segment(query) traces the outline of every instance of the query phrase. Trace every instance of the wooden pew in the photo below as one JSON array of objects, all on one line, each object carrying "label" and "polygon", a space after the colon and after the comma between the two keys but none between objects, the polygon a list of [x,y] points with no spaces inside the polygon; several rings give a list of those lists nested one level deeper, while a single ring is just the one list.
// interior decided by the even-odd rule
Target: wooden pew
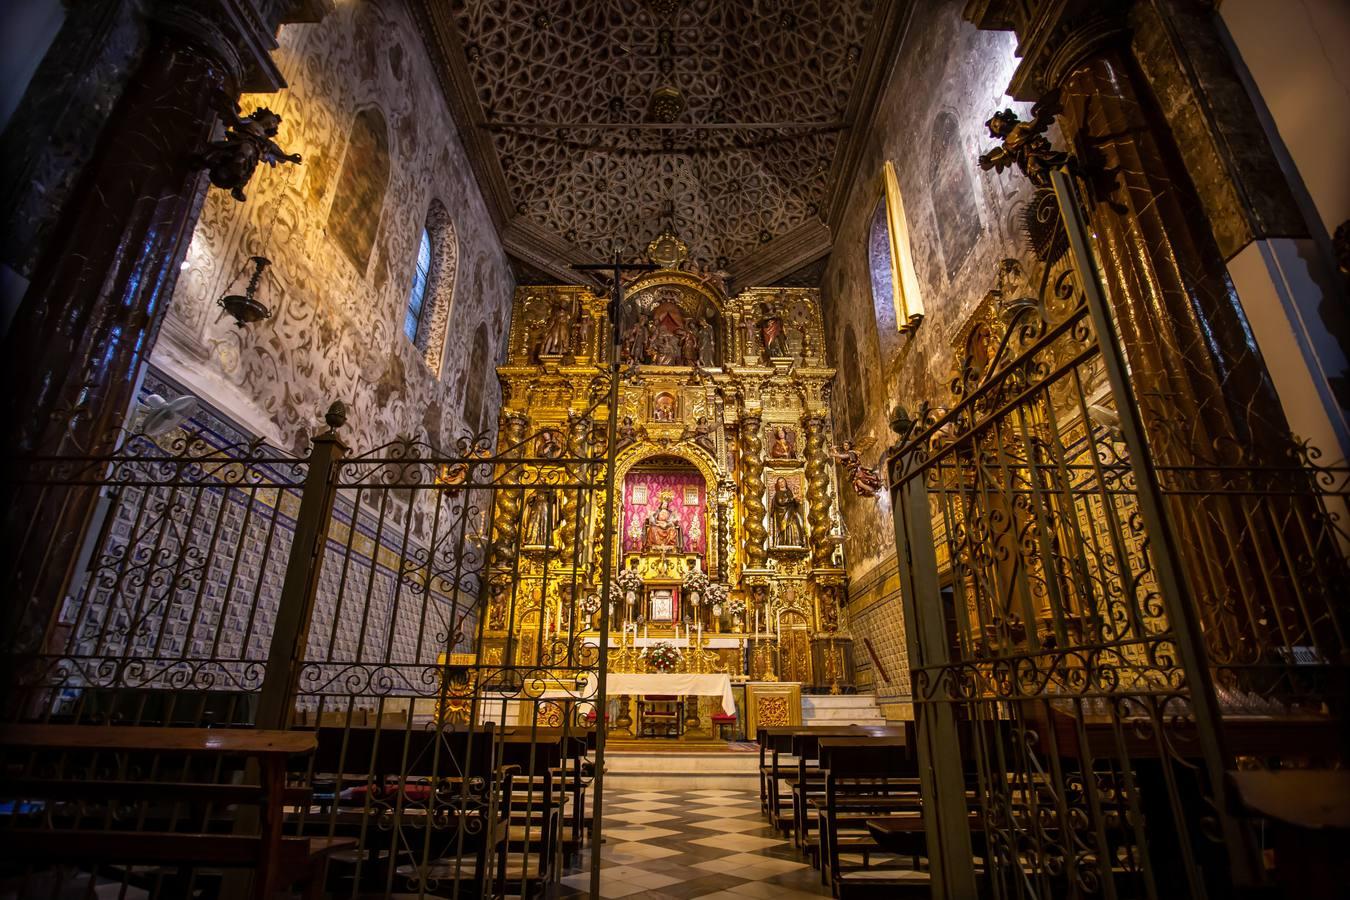
[{"label": "wooden pew", "polygon": [[856,736],[861,743],[871,739],[903,739],[908,745],[913,746],[913,722],[896,726],[851,726],[854,730],[844,734],[816,731],[796,731],[791,738],[791,752],[797,761],[797,772],[786,779],[791,789],[792,798],[794,846],[812,855],[817,847],[811,836],[817,817],[816,806],[810,801],[824,796],[824,780],[818,760],[820,740],[824,738],[850,738]]},{"label": "wooden pew", "polygon": [[[0,856],[9,868],[55,863],[96,866],[155,865],[184,870],[203,867],[253,870],[253,897],[270,899],[280,887],[297,882],[308,886],[307,896],[322,896],[325,864],[330,853],[355,843],[349,840],[296,837],[283,835],[284,804],[307,800],[306,793],[286,789],[287,761],[315,751],[313,734],[266,730],[56,725],[7,725],[0,728],[0,796],[16,805],[0,832]],[[232,805],[258,808],[258,834],[234,833],[231,818],[220,813]],[[221,783],[247,760],[256,763],[259,783]],[[144,780],[126,779],[128,771],[147,770],[160,777]],[[165,778],[169,771],[183,772],[186,777]],[[127,807],[136,807],[136,816],[125,815]],[[167,761],[186,760],[175,767]]]},{"label": "wooden pew", "polygon": [[785,801],[781,791],[781,782],[790,775],[796,776],[796,761],[790,758],[793,736],[802,734],[849,736],[866,734],[865,726],[843,725],[839,726],[797,726],[763,727],[757,730],[757,738],[760,750],[761,809],[774,827],[787,832],[793,827],[793,817],[790,792]]},{"label": "wooden pew", "polygon": [[[872,868],[868,865],[872,853],[879,849],[866,823],[879,815],[904,815],[917,818],[921,810],[917,784],[917,761],[912,744],[901,738],[822,737],[819,746],[820,765],[824,780],[824,797],[816,801],[819,809],[818,852],[823,882],[829,885],[836,897],[854,897],[872,894],[895,896],[926,896],[929,887],[928,874],[901,867]],[[865,862],[862,867],[843,864],[840,856],[846,852],[862,853]]]}]

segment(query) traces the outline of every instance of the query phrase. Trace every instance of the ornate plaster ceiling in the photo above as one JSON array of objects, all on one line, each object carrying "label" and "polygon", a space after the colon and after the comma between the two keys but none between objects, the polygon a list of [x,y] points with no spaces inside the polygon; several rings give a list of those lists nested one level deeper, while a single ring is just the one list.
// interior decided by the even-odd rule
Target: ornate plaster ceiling
[{"label": "ornate plaster ceiling", "polygon": [[[441,52],[452,96],[459,89],[457,117],[472,124],[480,176],[485,174],[510,249],[534,265],[555,269],[580,257],[609,258],[617,244],[631,257],[669,225],[688,243],[695,264],[735,271],[780,243],[792,245],[777,263],[785,273],[828,247],[827,219],[850,115],[857,115],[860,75],[878,54],[878,19],[891,19],[887,0],[453,0],[437,24],[439,2],[422,0],[424,21],[430,21],[433,54]],[[677,90],[659,110],[653,95],[663,87]]]}]

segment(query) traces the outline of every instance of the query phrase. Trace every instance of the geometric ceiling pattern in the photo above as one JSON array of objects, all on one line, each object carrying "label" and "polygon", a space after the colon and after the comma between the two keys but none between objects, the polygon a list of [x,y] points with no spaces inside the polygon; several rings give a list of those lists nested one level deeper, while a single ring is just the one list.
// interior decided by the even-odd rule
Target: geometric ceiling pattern
[{"label": "geometric ceiling pattern", "polygon": [[450,10],[480,114],[513,207],[511,212],[596,258],[608,258],[617,245],[632,254],[668,226],[689,244],[691,258],[702,265],[725,269],[777,237],[823,218],[828,207],[829,173],[843,139],[843,122],[868,37],[874,0],[454,0]]}]

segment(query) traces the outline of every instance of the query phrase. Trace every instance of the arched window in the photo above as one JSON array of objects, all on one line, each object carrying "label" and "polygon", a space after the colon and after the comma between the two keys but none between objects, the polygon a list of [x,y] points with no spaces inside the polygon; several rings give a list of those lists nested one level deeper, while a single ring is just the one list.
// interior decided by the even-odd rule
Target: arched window
[{"label": "arched window", "polygon": [[432,200],[429,206],[412,272],[411,285],[405,310],[404,330],[436,377],[440,378],[457,271],[458,250],[456,233],[446,208],[439,200]]},{"label": "arched window", "polygon": [[425,308],[425,296],[429,280],[432,258],[431,238],[429,232],[423,228],[417,258],[415,263],[413,280],[406,304],[404,327],[404,331],[409,340],[416,343],[422,327]]},{"label": "arched window", "polygon": [[879,318],[890,318],[888,312],[893,308],[895,325],[901,333],[911,332],[923,319],[923,306],[919,286],[912,259],[907,221],[893,164],[888,161],[884,164],[882,175],[883,190],[872,217],[868,237],[868,257],[874,304]]}]

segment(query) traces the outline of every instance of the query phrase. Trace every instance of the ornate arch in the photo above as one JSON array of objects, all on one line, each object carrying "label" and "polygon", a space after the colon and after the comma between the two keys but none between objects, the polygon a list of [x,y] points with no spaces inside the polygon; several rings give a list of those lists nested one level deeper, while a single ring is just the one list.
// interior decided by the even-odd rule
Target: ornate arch
[{"label": "ornate arch", "polygon": [[[658,457],[678,459],[690,463],[704,479],[709,514],[704,516],[704,528],[706,532],[707,560],[709,572],[720,572],[720,560],[717,541],[716,502],[719,480],[718,468],[713,457],[703,449],[691,444],[674,447],[665,447],[649,441],[641,441],[620,451],[616,459],[614,481],[617,489],[624,484],[629,473],[637,465],[646,460]],[[615,552],[613,562],[616,572],[622,564],[622,552]],[[621,542],[616,546],[621,546],[622,537],[616,526],[611,539]]]}]

